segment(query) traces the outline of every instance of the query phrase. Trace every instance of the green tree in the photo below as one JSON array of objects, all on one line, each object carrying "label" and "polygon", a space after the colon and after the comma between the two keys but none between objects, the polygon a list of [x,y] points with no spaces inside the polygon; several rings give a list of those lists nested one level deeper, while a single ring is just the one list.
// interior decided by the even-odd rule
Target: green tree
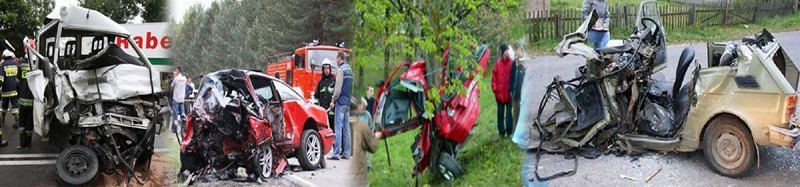
[{"label": "green tree", "polygon": [[199,6],[192,7],[185,15],[182,23],[176,23],[173,27],[174,46],[172,51],[173,59],[177,65],[183,66],[190,73],[203,73],[219,69],[234,68],[263,69],[268,57],[291,52],[314,39],[321,39],[323,43],[331,45],[335,43],[352,40],[352,19],[350,15],[353,11],[353,1],[315,0],[306,1],[300,0],[225,0],[212,3],[210,7],[204,10]]},{"label": "green tree", "polygon": [[195,36],[200,34],[201,27],[200,27],[204,14],[202,7],[199,5],[194,5],[188,9],[184,15],[182,24],[173,23],[171,28],[173,41],[173,45],[170,51],[172,55],[172,61],[179,65],[183,66],[184,70],[188,73],[195,72],[193,73],[200,72],[197,66],[186,66],[191,62],[199,61],[201,54],[196,41]]},{"label": "green tree", "polygon": [[[357,40],[369,40],[367,41],[357,41],[358,45],[375,46],[381,43],[370,43],[377,39],[383,39],[383,49],[387,51],[392,46],[398,46],[401,58],[409,61],[419,59],[425,59],[428,72],[434,72],[447,67],[441,67],[442,56],[446,45],[450,44],[450,53],[448,66],[471,68],[476,67],[476,63],[470,63],[472,59],[472,53],[478,41],[474,32],[469,32],[469,27],[478,24],[475,14],[479,11],[487,10],[505,14],[509,10],[519,6],[521,0],[512,1],[490,0],[462,0],[458,1],[446,0],[357,0],[356,5],[359,16],[359,28],[358,33],[364,32],[373,35],[385,33],[383,37],[357,37]],[[463,93],[464,89],[458,80],[451,80],[443,90],[445,94]],[[428,91],[428,97],[434,101],[426,104],[427,111],[431,112],[435,107],[432,103],[439,103],[440,91],[435,88]],[[435,75],[427,77],[429,84],[437,84],[442,80],[436,79],[440,76]],[[369,49],[363,49],[359,46],[357,51],[375,51],[374,46]],[[467,71],[467,76],[478,76],[470,75]],[[389,54],[385,51],[384,56]]]},{"label": "green tree", "polygon": [[164,22],[168,21],[168,17],[167,6],[166,0],[140,0],[142,7],[142,17],[144,22]]},{"label": "green tree", "polygon": [[105,15],[113,20],[118,23],[126,23],[132,19],[140,14],[142,10],[139,6],[141,0],[81,0],[81,6],[90,9],[95,10]]},{"label": "green tree", "polygon": [[16,55],[21,55],[23,50],[22,41],[24,37],[32,37],[38,25],[39,27],[42,21],[33,10],[33,7],[26,0],[4,0],[0,2],[0,40],[4,39],[9,41],[16,50]]},{"label": "green tree", "polygon": [[54,2],[50,0],[26,0],[26,1],[31,7],[34,14],[38,20],[42,21],[46,19],[47,14],[48,14],[52,11],[54,4]]}]

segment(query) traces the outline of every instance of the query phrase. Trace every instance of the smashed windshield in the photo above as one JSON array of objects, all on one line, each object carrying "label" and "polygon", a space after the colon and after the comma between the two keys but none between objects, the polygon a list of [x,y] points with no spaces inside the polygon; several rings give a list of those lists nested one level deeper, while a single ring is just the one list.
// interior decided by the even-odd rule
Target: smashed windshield
[{"label": "smashed windshield", "polygon": [[[660,28],[661,21],[660,14],[657,3],[654,1],[641,2],[639,14],[638,14],[636,19],[640,21],[635,24],[637,24],[637,28],[641,29],[645,29],[644,28],[641,21],[644,18],[650,18],[658,22]],[[656,28],[654,24],[651,22],[646,22],[643,24],[647,24],[646,27],[646,28]]]}]

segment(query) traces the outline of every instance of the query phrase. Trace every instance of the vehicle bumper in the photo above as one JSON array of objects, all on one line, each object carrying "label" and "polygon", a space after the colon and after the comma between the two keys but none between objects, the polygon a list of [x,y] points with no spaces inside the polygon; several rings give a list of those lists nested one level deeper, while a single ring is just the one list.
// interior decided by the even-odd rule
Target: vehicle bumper
[{"label": "vehicle bumper", "polygon": [[332,129],[328,128],[326,129],[320,130],[319,133],[323,142],[323,150],[325,154],[326,154],[332,150],[332,145],[334,141],[335,135]]},{"label": "vehicle bumper", "polygon": [[774,145],[789,148],[793,148],[798,142],[800,135],[800,128],[793,124],[787,128],[779,127],[773,125],[769,127],[769,140],[772,145]]}]

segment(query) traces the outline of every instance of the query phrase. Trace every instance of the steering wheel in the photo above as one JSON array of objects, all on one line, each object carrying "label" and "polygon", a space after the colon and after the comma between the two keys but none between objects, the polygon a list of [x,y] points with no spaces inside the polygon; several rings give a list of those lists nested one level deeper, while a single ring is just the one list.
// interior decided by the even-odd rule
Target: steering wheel
[{"label": "steering wheel", "polygon": [[[659,25],[657,21],[653,19],[648,17],[645,17],[640,20],[640,21],[643,28],[646,29],[650,30],[650,36],[660,36],[660,30],[658,26]],[[650,28],[647,23],[649,23],[648,22],[655,26],[654,28]],[[657,38],[656,37],[656,41],[653,42],[659,42]]]}]

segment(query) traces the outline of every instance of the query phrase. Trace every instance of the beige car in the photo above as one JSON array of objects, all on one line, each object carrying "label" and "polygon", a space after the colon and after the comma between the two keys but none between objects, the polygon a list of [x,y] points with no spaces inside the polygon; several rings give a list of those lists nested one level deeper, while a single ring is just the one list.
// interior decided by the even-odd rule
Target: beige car
[{"label": "beige car", "polygon": [[797,143],[800,130],[797,125],[797,99],[798,69],[788,56],[779,43],[774,41],[765,29],[758,38],[748,42],[708,43],[708,67],[700,70],[694,88],[694,97],[690,98],[691,106],[685,122],[674,139],[662,140],[643,138],[629,138],[634,142],[646,148],[659,150],[688,152],[703,149],[708,165],[717,172],[725,176],[736,177],[744,175],[758,160],[758,145],[791,148]]},{"label": "beige car", "polygon": [[[588,26],[597,17],[594,13],[573,33],[566,35],[556,48],[556,53],[561,56],[572,55],[586,58],[586,65],[580,68],[575,79],[563,80],[558,75],[548,87],[531,130],[531,139],[528,143],[528,148],[538,150],[536,154],[580,152],[587,149],[602,149],[605,153],[632,154],[643,149],[666,151],[690,152],[702,149],[709,166],[719,174],[730,177],[740,177],[746,174],[758,161],[758,145],[792,148],[797,144],[800,133],[797,123],[797,88],[799,71],[772,35],[766,29],[752,38],[746,38],[741,41],[708,44],[708,65],[703,69],[694,59],[694,49],[687,47],[678,59],[675,80],[657,80],[651,76],[666,67],[666,40],[656,1],[643,1],[640,6],[633,34],[621,46],[593,49],[585,45]],[[536,175],[540,182],[558,176],[541,177]],[[542,115],[549,109],[553,110],[552,114]],[[693,72],[687,72],[690,66],[694,66]]]}]

